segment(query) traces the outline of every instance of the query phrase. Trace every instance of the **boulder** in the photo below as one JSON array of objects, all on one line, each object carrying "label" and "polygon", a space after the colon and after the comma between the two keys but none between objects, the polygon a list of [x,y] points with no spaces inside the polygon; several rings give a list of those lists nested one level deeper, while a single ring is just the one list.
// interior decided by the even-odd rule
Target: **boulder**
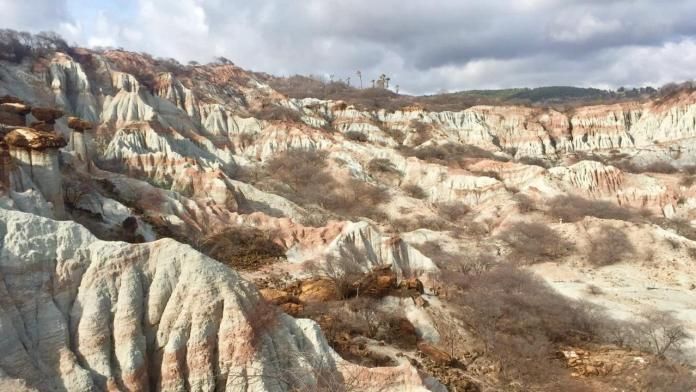
[{"label": "boulder", "polygon": [[79,132],[83,132],[83,131],[92,129],[95,126],[90,122],[82,119],[78,117],[69,117],[68,120],[68,126],[75,131]]},{"label": "boulder", "polygon": [[54,124],[45,122],[43,121],[35,121],[30,124],[30,127],[38,131],[51,133],[55,131],[55,129]]},{"label": "boulder", "polygon": [[449,354],[442,350],[428,343],[424,342],[419,342],[417,345],[419,351],[434,362],[438,364],[446,365],[452,363],[452,358]]},{"label": "boulder", "polygon": [[7,95],[3,95],[5,96],[0,96],[0,104],[11,103],[25,104],[25,102],[19,98]]},{"label": "boulder", "polygon": [[25,104],[21,103],[2,103],[0,106],[0,111],[8,112],[18,114],[24,116],[31,112],[31,107]]},{"label": "boulder", "polygon": [[399,285],[399,287],[403,289],[416,291],[420,294],[424,294],[424,286],[422,282],[418,279],[416,278],[410,278],[402,281]]},{"label": "boulder", "polygon": [[314,280],[306,281],[301,284],[299,298],[300,302],[325,302],[339,299],[338,291],[334,282],[327,279],[318,279]]},{"label": "boulder", "polygon": [[296,302],[296,298],[287,292],[282,290],[269,288],[261,289],[259,291],[263,299],[272,304],[279,305],[291,302]]},{"label": "boulder", "polygon": [[299,316],[302,311],[304,310],[304,306],[300,304],[292,303],[285,303],[279,306],[286,313],[291,316],[295,317]]},{"label": "boulder", "polygon": [[29,128],[20,128],[12,131],[5,136],[4,140],[7,145],[11,147],[27,148],[31,149],[40,150],[50,148],[61,148],[67,145],[67,144],[63,137],[53,132],[45,132]]},{"label": "boulder", "polygon": [[50,108],[35,108],[37,107],[31,109],[31,113],[37,120],[42,121],[48,124],[54,124],[56,119],[57,120],[65,114],[61,110]]},{"label": "boulder", "polygon": [[369,296],[379,298],[388,295],[391,290],[397,288],[397,274],[392,270],[391,265],[387,266],[381,266],[374,269],[355,283],[353,285],[359,296]]}]

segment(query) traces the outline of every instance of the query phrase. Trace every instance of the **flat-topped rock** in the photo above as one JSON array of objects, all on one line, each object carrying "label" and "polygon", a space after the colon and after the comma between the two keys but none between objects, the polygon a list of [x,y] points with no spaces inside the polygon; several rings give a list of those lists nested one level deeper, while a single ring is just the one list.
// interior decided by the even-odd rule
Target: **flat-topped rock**
[{"label": "flat-topped rock", "polygon": [[37,107],[31,109],[31,113],[37,120],[45,122],[51,124],[53,124],[56,120],[64,115],[63,111],[57,109],[49,108],[35,108]]},{"label": "flat-topped rock", "polygon": [[82,131],[93,129],[94,125],[94,124],[88,121],[82,119],[78,117],[69,117],[68,120],[68,127],[78,132],[84,132]]},{"label": "flat-topped rock", "polygon": [[23,116],[28,114],[31,110],[31,106],[21,103],[11,103],[0,103],[0,111],[18,114]]},{"label": "flat-topped rock", "polygon": [[66,146],[67,144],[63,137],[53,132],[44,132],[29,128],[21,128],[10,131],[4,138],[4,142],[11,147],[19,147],[39,150],[51,148],[60,148]]},{"label": "flat-topped rock", "polygon": [[0,104],[9,103],[15,103],[22,104],[26,104],[24,101],[17,97],[6,95],[2,96],[0,96]]}]

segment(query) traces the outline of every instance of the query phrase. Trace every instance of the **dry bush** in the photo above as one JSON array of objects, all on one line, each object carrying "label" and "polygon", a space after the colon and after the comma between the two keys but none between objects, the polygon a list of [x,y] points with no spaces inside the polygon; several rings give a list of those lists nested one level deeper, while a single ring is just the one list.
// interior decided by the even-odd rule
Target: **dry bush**
[{"label": "dry bush", "polygon": [[603,317],[597,310],[584,303],[573,301],[559,294],[531,273],[516,268],[505,263],[479,275],[462,275],[458,282],[450,282],[448,286],[454,293],[448,297],[457,308],[453,313],[481,342],[488,357],[497,360],[501,365],[501,375],[507,380],[521,381],[527,384],[542,384],[550,382],[558,377],[569,376],[560,363],[543,358],[550,358],[559,345],[570,345],[599,340]]},{"label": "dry bush", "polygon": [[581,220],[587,216],[591,216],[602,219],[611,219],[629,221],[639,219],[639,214],[631,210],[606,201],[599,201],[589,200],[576,196],[556,196],[547,203],[548,207],[548,213],[552,216],[565,222],[576,222]]},{"label": "dry bush", "polygon": [[520,158],[517,161],[522,164],[538,166],[547,169],[551,167],[552,166],[549,162],[544,159],[535,157],[529,157],[525,156]]},{"label": "dry bush", "polygon": [[382,158],[374,158],[368,162],[367,168],[370,173],[385,173],[398,175],[400,172],[390,160]]},{"label": "dry bush", "polygon": [[472,173],[478,176],[494,178],[495,179],[502,182],[504,181],[499,172],[488,170],[484,170],[482,171],[472,171]]},{"label": "dry bush", "polygon": [[589,285],[587,285],[586,290],[587,293],[591,295],[596,296],[604,294],[604,291],[599,287],[595,285],[591,284]]},{"label": "dry bush", "polygon": [[253,112],[253,116],[259,120],[272,121],[301,122],[302,120],[302,114],[295,110],[282,106],[271,104],[267,104],[257,111]]},{"label": "dry bush", "polygon": [[684,326],[669,312],[663,311],[651,311],[643,314],[644,322],[634,327],[636,332],[635,334],[637,341],[634,345],[652,353],[660,357],[665,357],[671,354],[680,354],[682,346],[692,337],[686,330]]},{"label": "dry bush", "polygon": [[204,239],[199,247],[202,252],[211,257],[227,265],[236,269],[247,270],[254,270],[266,265],[274,263],[285,258],[285,249],[274,241],[271,234],[263,232],[253,227],[238,226],[228,228],[221,232],[210,236]]},{"label": "dry bush", "polygon": [[665,229],[673,231],[679,235],[686,238],[691,240],[696,241],[696,228],[689,221],[682,219],[670,219],[662,217],[655,217],[651,219],[653,223],[658,225]]},{"label": "dry bush", "polygon": [[431,129],[432,131],[432,126],[431,126],[415,119],[410,121],[410,126],[417,135],[411,140],[413,145],[417,146],[427,141],[432,138]]},{"label": "dry bush", "polygon": [[639,382],[645,391],[658,392],[691,392],[696,391],[696,377],[687,369],[682,366],[669,363],[665,361],[659,361],[652,364],[640,374]]},{"label": "dry bush", "polygon": [[315,278],[324,279],[331,281],[341,299],[346,299],[351,298],[357,294],[354,284],[358,281],[366,274],[363,266],[368,265],[368,261],[364,252],[360,251],[354,244],[348,243],[345,247],[341,248],[338,255],[331,255],[323,262],[318,262],[314,261],[306,263],[306,269],[311,272]]},{"label": "dry bush", "polygon": [[344,134],[347,139],[352,141],[361,142],[367,142],[369,141],[368,137],[364,133],[356,131],[349,131]]},{"label": "dry bush", "polygon": [[560,237],[555,231],[546,225],[539,223],[517,222],[499,234],[499,238],[506,242],[511,247],[512,251],[509,257],[523,263],[535,263],[542,262],[559,258],[567,254],[574,248],[573,244]]},{"label": "dry bush", "polygon": [[488,159],[500,161],[507,161],[507,159],[498,156],[493,153],[472,145],[465,145],[453,143],[446,143],[437,145],[429,145],[417,148],[402,148],[402,152],[407,156],[414,156],[425,161],[455,167],[466,168],[466,159]]},{"label": "dry bush", "polygon": [[389,197],[386,189],[355,179],[351,179],[344,183],[337,181],[328,170],[325,152],[298,150],[289,150],[269,160],[266,167],[267,175],[272,177],[278,181],[271,190],[305,207],[317,206],[321,208],[346,217],[367,217],[379,220],[384,219],[384,215],[379,211],[378,206],[388,201]]},{"label": "dry bush", "polygon": [[588,256],[589,262],[596,266],[604,266],[614,264],[621,261],[625,258],[636,255],[636,250],[626,234],[620,229],[605,225],[600,228],[600,233],[591,239],[591,247]]},{"label": "dry bush", "polygon": [[413,198],[420,199],[426,199],[428,196],[427,192],[421,187],[419,185],[413,184],[406,184],[401,187],[402,190],[409,196]]},{"label": "dry bush", "polygon": [[442,231],[452,229],[452,224],[449,222],[439,217],[434,217],[418,215],[411,217],[390,219],[389,223],[393,230],[400,233],[411,232],[420,229],[427,229],[435,231]]},{"label": "dry bush", "polygon": [[456,201],[449,201],[445,202],[439,202],[434,205],[439,216],[442,218],[451,222],[458,222],[462,220],[471,210],[469,206],[462,202]]},{"label": "dry bush", "polygon": [[527,213],[537,210],[536,204],[534,200],[530,197],[524,194],[520,193],[516,193],[513,197],[514,202],[515,201],[518,208],[520,212]]},{"label": "dry bush", "polygon": [[678,172],[678,169],[669,163],[660,161],[662,162],[654,162],[647,165],[643,168],[644,172],[656,173],[671,174]]}]

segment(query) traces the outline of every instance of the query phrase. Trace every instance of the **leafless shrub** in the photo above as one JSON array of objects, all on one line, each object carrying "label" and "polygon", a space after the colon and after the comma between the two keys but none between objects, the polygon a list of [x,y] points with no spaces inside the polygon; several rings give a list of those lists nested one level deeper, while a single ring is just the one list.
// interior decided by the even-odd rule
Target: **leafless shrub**
[{"label": "leafless shrub", "polygon": [[551,361],[542,361],[541,358],[549,357],[559,344],[575,344],[599,339],[603,316],[595,309],[583,303],[572,301],[558,294],[551,288],[530,273],[508,265],[501,265],[479,275],[462,275],[460,282],[452,282],[447,286],[454,292],[448,297],[458,310],[452,313],[481,341],[486,355],[497,360],[501,365],[501,375],[506,379],[534,383],[546,383],[553,378],[551,373],[561,377],[565,374],[561,366]]},{"label": "leafless shrub", "polygon": [[588,294],[595,296],[604,294],[603,290],[599,287],[595,285],[591,284],[589,285],[587,285],[586,290]]},{"label": "leafless shrub", "polygon": [[434,205],[440,217],[447,220],[451,222],[457,222],[463,219],[471,210],[469,206],[461,202],[455,201],[449,201],[445,202],[439,202]]},{"label": "leafless shrub", "polygon": [[523,263],[536,263],[556,259],[565,255],[573,249],[573,244],[565,240],[561,237],[552,229],[541,223],[534,223],[518,222],[500,233],[499,237],[504,241],[512,248],[511,259],[515,259]]},{"label": "leafless shrub", "polygon": [[400,173],[398,170],[390,160],[381,158],[376,158],[369,161],[368,166],[368,170],[372,173],[391,173],[396,174]]},{"label": "leafless shrub", "polygon": [[309,262],[306,267],[315,277],[331,281],[341,299],[347,299],[356,295],[356,290],[354,285],[365,273],[363,266],[368,265],[366,255],[351,243],[340,249],[339,255],[333,255],[323,262]]},{"label": "leafless shrub", "polygon": [[465,145],[453,143],[447,143],[438,145],[432,144],[413,149],[406,148],[402,148],[402,152],[407,156],[414,156],[422,160],[453,167],[466,168],[466,159],[489,159],[499,161],[507,161],[507,159],[496,155],[491,152],[482,149],[472,145]]},{"label": "leafless shrub", "polygon": [[402,190],[409,196],[418,199],[424,199],[428,197],[428,196],[426,192],[423,188],[418,185],[414,184],[406,184],[401,187]]},{"label": "leafless shrub", "polygon": [[272,237],[272,233],[263,232],[253,227],[238,226],[236,227],[230,227],[219,233],[214,234],[204,239],[200,247],[199,247],[202,252],[223,263],[236,269],[249,270],[255,270],[262,266],[274,263],[285,258],[285,249],[274,241]]},{"label": "leafless shrub", "polygon": [[693,392],[696,388],[696,377],[687,369],[682,366],[669,363],[665,361],[659,361],[652,364],[640,374],[639,383],[643,386],[643,390],[657,392]]},{"label": "leafless shrub", "polygon": [[636,345],[661,357],[665,357],[669,354],[676,354],[680,353],[681,347],[691,336],[686,330],[684,326],[669,312],[663,311],[653,311],[642,314],[645,321],[636,327],[638,341]]},{"label": "leafless shrub", "polygon": [[672,174],[678,172],[678,169],[669,163],[661,161],[659,162],[654,162],[647,165],[642,169],[646,172],[655,173]]},{"label": "leafless shrub", "polygon": [[541,158],[533,157],[529,157],[525,156],[518,159],[518,162],[522,163],[522,164],[538,166],[547,169],[551,167],[552,165],[547,161]]},{"label": "leafless shrub", "polygon": [[521,193],[517,193],[513,196],[513,200],[515,201],[518,208],[521,212],[528,213],[537,210],[536,204],[533,199],[526,195]]},{"label": "leafless shrub", "polygon": [[624,258],[635,255],[636,251],[633,245],[626,234],[620,229],[610,226],[605,225],[600,228],[600,233],[591,239],[591,247],[588,256],[590,263],[596,266],[604,266],[614,264],[623,260]]},{"label": "leafless shrub", "polygon": [[472,171],[472,173],[478,176],[494,178],[495,179],[502,182],[504,180],[503,179],[499,173],[495,171],[489,170],[485,170],[481,171]]},{"label": "leafless shrub", "polygon": [[327,169],[326,152],[298,150],[291,150],[276,156],[268,161],[266,168],[267,174],[277,180],[272,190],[277,193],[303,206],[316,206],[343,216],[352,217],[363,216],[381,220],[383,216],[378,209],[378,205],[387,202],[389,198],[386,189],[355,179],[351,179],[343,183],[336,180]]},{"label": "leafless shrub", "polygon": [[412,144],[417,146],[429,140],[432,136],[431,132],[433,127],[430,125],[414,119],[410,122],[410,126],[417,135],[412,139]]},{"label": "leafless shrub", "polygon": [[682,219],[669,219],[662,217],[653,217],[652,222],[660,226],[665,229],[673,231],[679,235],[694,241],[696,241],[696,228],[689,221]]},{"label": "leafless shrub", "polygon": [[91,193],[96,192],[90,184],[84,181],[79,180],[77,181],[66,181],[63,185],[63,191],[64,199],[66,206],[70,209],[77,209],[81,201]]},{"label": "leafless shrub", "polygon": [[267,104],[257,111],[253,113],[255,118],[262,120],[272,121],[302,122],[302,117],[301,113],[295,110],[286,107],[273,104]]},{"label": "leafless shrub", "polygon": [[565,222],[577,222],[587,216],[593,216],[602,219],[611,219],[629,221],[638,218],[638,214],[626,208],[621,207],[606,201],[594,201],[575,196],[558,196],[548,201],[548,213],[552,216]]},{"label": "leafless shrub", "polygon": [[367,142],[369,141],[368,137],[364,133],[356,131],[349,131],[344,134],[347,139],[352,141],[361,142]]}]

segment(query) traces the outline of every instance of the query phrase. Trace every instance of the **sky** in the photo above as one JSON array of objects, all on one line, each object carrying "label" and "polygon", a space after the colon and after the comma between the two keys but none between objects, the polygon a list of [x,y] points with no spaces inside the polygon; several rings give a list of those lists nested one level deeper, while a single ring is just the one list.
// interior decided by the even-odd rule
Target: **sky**
[{"label": "sky", "polygon": [[418,94],[475,89],[569,85],[604,88],[659,85],[696,78],[696,3],[692,0],[297,0],[0,0],[0,27],[34,32],[55,31],[71,43],[89,47],[108,46],[147,52],[159,57],[172,57],[184,63],[193,60],[203,63],[222,55],[243,68],[284,76],[296,74],[332,75],[342,79],[350,77],[353,85],[359,85],[356,71],[362,71],[364,86],[384,72],[391,78],[391,86],[399,85],[402,92]]}]

